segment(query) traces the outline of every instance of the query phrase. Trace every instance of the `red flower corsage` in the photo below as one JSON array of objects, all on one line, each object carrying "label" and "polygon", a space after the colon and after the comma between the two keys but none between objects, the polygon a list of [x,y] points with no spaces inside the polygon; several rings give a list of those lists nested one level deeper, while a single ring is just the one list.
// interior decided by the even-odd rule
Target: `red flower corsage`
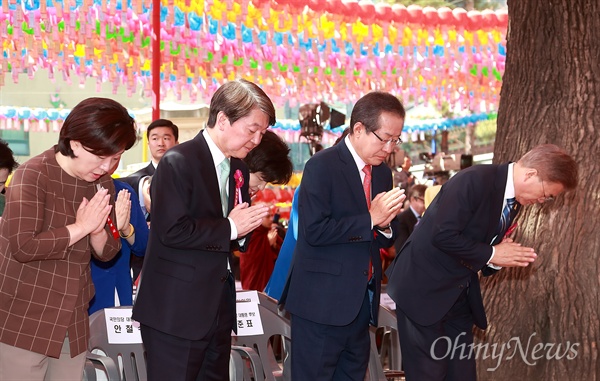
[{"label": "red flower corsage", "polygon": [[241,170],[237,169],[234,174],[235,183],[236,187],[235,194],[235,205],[243,203],[242,202],[242,197],[241,192],[240,190],[244,183],[244,178],[242,173]]}]

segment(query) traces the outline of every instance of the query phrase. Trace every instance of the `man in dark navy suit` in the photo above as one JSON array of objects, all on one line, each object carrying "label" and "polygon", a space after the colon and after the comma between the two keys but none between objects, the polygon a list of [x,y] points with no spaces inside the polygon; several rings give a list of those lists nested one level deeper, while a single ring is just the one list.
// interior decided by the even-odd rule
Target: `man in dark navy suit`
[{"label": "man in dark navy suit", "polygon": [[[140,208],[144,214],[145,219],[149,222],[151,219],[149,205],[146,205],[146,200],[143,194],[143,185],[145,180],[154,175],[156,169],[161,159],[167,151],[169,149],[178,144],[178,139],[179,133],[178,126],[171,121],[166,119],[158,119],[149,124],[146,131],[151,158],[150,163],[145,167],[125,177],[118,179],[130,185],[137,194]],[[144,256],[136,256],[132,254],[130,260],[130,265],[133,272],[133,281],[137,280],[143,265]]]},{"label": "man in dark navy suit", "polygon": [[292,265],[281,300],[291,314],[292,334],[292,380],[364,380],[370,349],[369,323],[376,325],[382,272],[379,250],[392,245],[399,224],[395,219],[405,198],[402,190],[393,187],[391,170],[383,162],[399,143],[406,111],[399,100],[389,93],[371,92],[358,100],[351,114],[349,135],[336,145],[315,154],[306,164],[299,193],[299,220],[298,237]]},{"label": "man in dark navy suit", "polygon": [[154,175],[156,169],[161,159],[167,151],[169,149],[178,144],[178,137],[179,135],[178,126],[171,121],[166,119],[157,119],[150,124],[147,128],[146,134],[148,141],[148,146],[151,156],[151,161],[147,166],[135,172],[128,176],[118,179],[125,182],[131,186],[137,194],[140,199],[142,194],[140,181],[146,177]]},{"label": "man in dark navy suit", "polygon": [[[483,305],[479,282],[479,271],[489,276],[503,267],[526,267],[538,257],[532,248],[522,246],[505,237],[521,205],[547,202],[566,190],[575,188],[577,183],[577,165],[567,153],[552,144],[536,146],[517,162],[498,165],[479,165],[464,169],[445,183],[387,272],[388,278],[387,291],[396,303],[399,337],[407,380],[453,380],[468,381],[476,379],[475,357],[468,349],[473,342],[472,325],[486,329],[487,320]],[[463,352],[453,349],[467,347]]]},{"label": "man in dark navy suit", "polygon": [[164,156],[153,178],[151,189],[153,220],[137,298],[133,311],[133,319],[141,323],[141,332],[147,354],[148,381],[174,380],[191,381],[199,380],[220,381],[229,379],[229,361],[231,346],[231,332],[235,327],[235,287],[228,260],[233,248],[239,243],[243,252],[250,232],[260,225],[268,210],[267,206],[249,206],[249,172],[242,159],[259,144],[266,129],[275,123],[275,109],[270,99],[256,84],[243,80],[226,82],[212,96],[207,126],[195,138],[170,149]]},{"label": "man in dark navy suit", "polygon": [[398,216],[398,220],[400,224],[399,232],[394,244],[395,252],[398,253],[413,231],[425,210],[424,196],[427,186],[423,184],[412,185],[411,190],[407,193],[408,205]]}]

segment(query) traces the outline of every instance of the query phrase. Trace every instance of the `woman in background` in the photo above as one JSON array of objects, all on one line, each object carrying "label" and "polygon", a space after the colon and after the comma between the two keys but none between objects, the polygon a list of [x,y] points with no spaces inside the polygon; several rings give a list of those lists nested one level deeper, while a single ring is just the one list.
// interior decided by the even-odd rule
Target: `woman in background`
[{"label": "woman in background", "polygon": [[8,179],[13,170],[17,168],[18,165],[13,156],[13,152],[5,141],[0,139],[0,216],[2,216],[4,210],[5,204],[5,187]]},{"label": "woman in background", "polygon": [[57,145],[22,164],[15,172],[6,195],[6,208],[0,223],[0,380],[81,380],[89,334],[88,304],[94,293],[89,266],[91,255],[105,262],[114,257],[121,247],[113,210],[114,185],[108,173],[113,164],[119,161],[122,153],[136,143],[136,127],[133,119],[122,105],[107,98],[88,98],[77,105],[64,121]]},{"label": "woman in background", "polygon": [[[147,223],[136,193],[131,186],[123,181],[113,179],[117,198],[115,204],[115,208],[117,227],[121,233],[121,250],[113,259],[106,262],[92,257],[91,266],[91,273],[96,293],[90,303],[88,311],[90,315],[101,309],[117,306],[131,306],[133,302],[133,281],[130,266],[130,261],[133,256],[140,258],[145,255],[149,232]],[[117,161],[108,173],[112,175],[118,167]],[[119,299],[117,304],[116,295]]]}]

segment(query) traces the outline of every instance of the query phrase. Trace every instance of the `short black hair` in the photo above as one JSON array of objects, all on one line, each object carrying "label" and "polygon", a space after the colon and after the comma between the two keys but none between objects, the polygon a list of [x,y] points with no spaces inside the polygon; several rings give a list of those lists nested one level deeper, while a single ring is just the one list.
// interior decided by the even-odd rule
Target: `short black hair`
[{"label": "short black hair", "polygon": [[385,112],[394,114],[404,119],[406,115],[405,109],[399,99],[390,93],[379,91],[375,91],[366,94],[357,101],[354,106],[351,114],[350,125],[350,134],[354,134],[354,127],[357,122],[361,122],[367,131],[373,132],[380,128],[379,123],[381,114]]},{"label": "short black hair", "polygon": [[263,136],[259,145],[252,149],[243,160],[249,168],[250,173],[254,173],[261,172],[264,181],[274,184],[287,184],[292,176],[293,169],[293,165],[289,156],[290,149],[286,143],[274,132],[267,130]]},{"label": "short black hair", "polygon": [[148,139],[150,136],[150,132],[155,128],[162,127],[166,127],[171,129],[176,141],[178,141],[178,126],[173,123],[172,121],[165,119],[158,119],[154,121],[147,127],[147,135]]},{"label": "short black hair", "polygon": [[58,143],[54,151],[74,159],[75,155],[70,145],[70,141],[80,141],[87,151],[97,156],[107,156],[114,155],[121,151],[130,149],[137,140],[137,129],[134,119],[129,114],[126,108],[118,102],[108,98],[92,97],[82,101],[73,108],[66,118],[60,131]]},{"label": "short black hair", "polygon": [[0,168],[7,168],[10,173],[19,166],[14,157],[14,155],[7,142],[1,139],[0,140]]}]

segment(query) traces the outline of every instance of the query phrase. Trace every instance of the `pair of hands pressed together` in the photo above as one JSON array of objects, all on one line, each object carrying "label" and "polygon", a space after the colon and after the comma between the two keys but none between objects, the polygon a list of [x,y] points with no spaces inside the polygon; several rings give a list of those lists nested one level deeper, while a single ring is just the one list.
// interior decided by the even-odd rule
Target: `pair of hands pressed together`
[{"label": "pair of hands pressed together", "polygon": [[255,229],[262,224],[262,220],[269,214],[269,206],[262,204],[251,206],[246,202],[236,205],[235,207],[230,213],[228,217],[232,219],[238,231],[238,237],[243,237]]},{"label": "pair of hands pressed together", "polygon": [[505,237],[502,242],[494,246],[495,252],[491,263],[497,266],[506,267],[525,267],[536,260],[537,256],[533,248],[523,246],[519,243],[514,242],[511,238]]},{"label": "pair of hands pressed together", "polygon": [[403,203],[406,198],[404,189],[395,186],[392,190],[380,193],[375,196],[371,202],[371,205],[369,211],[373,225],[374,226],[388,226],[391,222],[401,210]]},{"label": "pair of hands pressed together", "polygon": [[[104,234],[104,228],[112,208],[110,204],[110,196],[107,189],[102,188],[89,200],[84,197],[77,211],[75,225],[82,234],[82,236],[89,235],[92,237]],[[131,208],[130,193],[126,190],[121,190],[118,195],[115,203],[116,225],[117,229],[124,235],[128,235],[130,229],[129,227]]]}]

